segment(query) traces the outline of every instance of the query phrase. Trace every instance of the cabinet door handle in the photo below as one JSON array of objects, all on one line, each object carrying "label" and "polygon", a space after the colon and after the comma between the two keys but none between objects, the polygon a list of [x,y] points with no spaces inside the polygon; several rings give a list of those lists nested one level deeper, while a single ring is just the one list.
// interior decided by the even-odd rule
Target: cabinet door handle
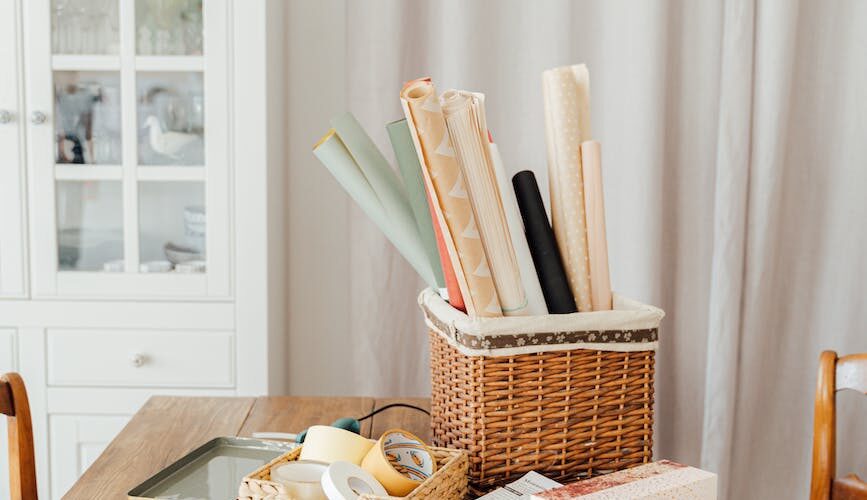
[{"label": "cabinet door handle", "polygon": [[14,117],[13,113],[7,110],[0,110],[0,124],[6,124],[10,123],[14,121]]},{"label": "cabinet door handle", "polygon": [[31,123],[35,125],[39,125],[45,123],[47,119],[47,115],[40,111],[34,111],[31,115]]},{"label": "cabinet door handle", "polygon": [[132,366],[137,368],[142,366],[147,362],[147,358],[144,354],[136,353],[131,357],[130,361]]}]

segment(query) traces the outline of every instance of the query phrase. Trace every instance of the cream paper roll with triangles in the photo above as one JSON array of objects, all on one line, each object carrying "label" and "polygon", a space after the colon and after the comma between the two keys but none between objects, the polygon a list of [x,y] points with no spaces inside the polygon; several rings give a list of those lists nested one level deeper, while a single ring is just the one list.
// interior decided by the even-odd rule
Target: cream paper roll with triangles
[{"label": "cream paper roll with triangles", "polygon": [[460,263],[461,269],[455,269],[469,316],[497,317],[502,315],[502,310],[492,277],[461,172],[449,140],[441,107],[432,82],[427,78],[406,83],[401,93],[407,120],[417,144],[420,162],[425,170],[425,177],[430,179],[454,246],[458,259],[452,259],[453,263]]},{"label": "cream paper roll with triangles", "polygon": [[571,289],[579,312],[592,311],[591,286],[589,268],[580,145],[583,141],[591,139],[589,107],[589,74],[584,64],[554,68],[543,72],[543,89],[546,138],[548,153],[549,182],[552,225]]}]

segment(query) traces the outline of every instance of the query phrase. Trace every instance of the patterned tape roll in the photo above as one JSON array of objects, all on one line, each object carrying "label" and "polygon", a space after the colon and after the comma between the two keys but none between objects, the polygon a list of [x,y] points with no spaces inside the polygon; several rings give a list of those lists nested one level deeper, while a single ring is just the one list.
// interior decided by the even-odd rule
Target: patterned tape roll
[{"label": "patterned tape roll", "polygon": [[346,430],[328,426],[317,425],[309,428],[300,454],[300,459],[304,460],[324,462],[329,464],[338,461],[346,461],[358,465],[375,443],[359,435]]},{"label": "patterned tape roll", "polygon": [[411,492],[420,484],[436,472],[437,465],[432,453],[422,440],[407,431],[399,429],[393,429],[385,432],[363,459],[362,468],[370,472],[386,489],[391,496],[405,496]]}]

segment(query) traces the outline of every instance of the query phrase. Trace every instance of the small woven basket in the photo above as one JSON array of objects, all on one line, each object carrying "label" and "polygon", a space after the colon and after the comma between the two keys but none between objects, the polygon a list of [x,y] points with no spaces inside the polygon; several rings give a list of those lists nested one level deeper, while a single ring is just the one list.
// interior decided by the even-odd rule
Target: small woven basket
[{"label": "small woven basket", "polygon": [[[404,498],[416,500],[461,500],[467,496],[468,488],[467,474],[468,464],[466,453],[458,450],[434,447],[429,447],[438,465],[436,472]],[[275,459],[244,478],[239,488],[238,500],[297,500],[290,496],[283,485],[277,482],[271,481],[270,472],[272,468],[287,462],[298,460],[301,452],[301,446]],[[393,497],[383,497],[372,495],[361,495],[358,500],[385,500]]]},{"label": "small woven basket", "polygon": [[469,457],[469,489],[478,496],[534,470],[560,482],[568,482],[651,462],[654,388],[654,359],[662,311],[615,295],[615,311],[532,317],[480,318],[472,319],[448,305],[434,291],[426,290],[418,298],[430,331],[433,445],[467,450]]}]

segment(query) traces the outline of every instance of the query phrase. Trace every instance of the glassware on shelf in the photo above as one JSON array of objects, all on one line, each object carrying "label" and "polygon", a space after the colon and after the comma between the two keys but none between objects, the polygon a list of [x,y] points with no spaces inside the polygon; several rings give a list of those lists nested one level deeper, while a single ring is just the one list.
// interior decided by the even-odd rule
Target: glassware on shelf
[{"label": "glassware on shelf", "polygon": [[201,55],[203,51],[203,29],[202,0],[136,0],[136,27],[137,55]]},{"label": "glassware on shelf", "polygon": [[202,73],[197,72],[138,72],[137,77],[137,113],[140,129],[138,145],[138,160],[140,165],[171,165],[175,166],[190,165],[199,166],[204,165],[204,114]]},{"label": "glassware on shelf", "polygon": [[119,75],[115,72],[93,72],[57,71],[54,74],[55,96],[55,106],[56,162],[60,164],[86,164],[119,165],[121,161],[121,132]]},{"label": "glassware on shelf", "polygon": [[118,0],[52,0],[52,50],[54,54],[73,54],[114,55],[119,53],[119,9]]},{"label": "glassware on shelf", "polygon": [[206,221],[204,205],[204,184],[200,182],[178,181],[139,181],[139,228],[140,254],[141,262],[149,264],[149,272],[167,272],[173,268],[166,269],[164,264],[153,264],[160,261],[168,261],[176,272],[204,272],[204,267],[194,263],[205,261]]},{"label": "glassware on shelf", "polygon": [[123,260],[123,241],[122,190],[120,181],[56,181],[57,242],[58,248],[58,268],[62,271],[118,271],[118,262]]}]

